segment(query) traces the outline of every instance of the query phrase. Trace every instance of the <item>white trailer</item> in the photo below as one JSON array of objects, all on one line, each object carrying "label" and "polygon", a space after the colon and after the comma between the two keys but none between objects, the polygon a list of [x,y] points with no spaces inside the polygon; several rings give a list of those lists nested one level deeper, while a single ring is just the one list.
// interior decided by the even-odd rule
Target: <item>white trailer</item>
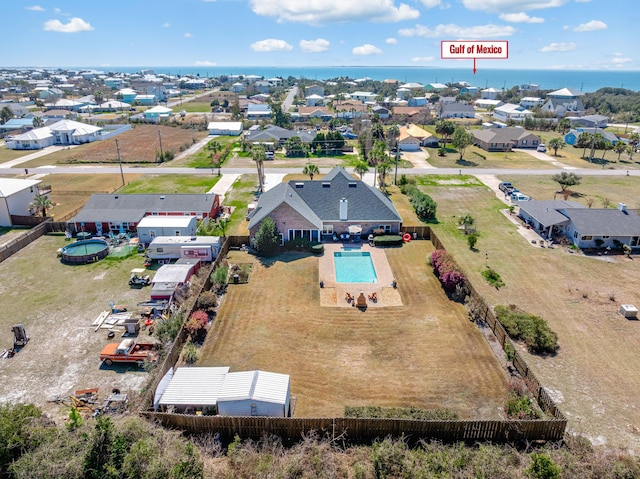
[{"label": "white trailer", "polygon": [[220,237],[214,236],[194,236],[190,237],[180,236],[157,236],[150,244],[145,254],[152,260],[176,260],[183,257],[200,259],[202,261],[211,261],[218,256],[220,248]]}]

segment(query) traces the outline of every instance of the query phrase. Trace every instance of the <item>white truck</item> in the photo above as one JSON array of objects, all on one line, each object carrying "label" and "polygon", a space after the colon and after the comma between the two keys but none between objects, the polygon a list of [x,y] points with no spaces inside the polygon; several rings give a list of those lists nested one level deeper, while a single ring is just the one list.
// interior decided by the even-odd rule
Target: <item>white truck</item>
[{"label": "white truck", "polygon": [[152,240],[147,249],[146,254],[149,259],[162,261],[167,260],[176,260],[182,258],[188,258],[199,259],[204,262],[209,262],[214,260],[218,256],[221,245],[220,237],[214,236],[158,236]]}]

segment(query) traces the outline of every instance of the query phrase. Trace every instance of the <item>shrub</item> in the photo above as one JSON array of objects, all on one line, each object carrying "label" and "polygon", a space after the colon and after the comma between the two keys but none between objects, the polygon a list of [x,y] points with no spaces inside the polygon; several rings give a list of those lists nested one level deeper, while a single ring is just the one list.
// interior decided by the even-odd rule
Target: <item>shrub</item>
[{"label": "shrub", "polygon": [[392,407],[370,406],[345,406],[345,417],[368,418],[388,418],[403,419],[426,420],[455,420],[459,419],[459,415],[455,412],[445,408],[429,409],[422,409],[415,407]]},{"label": "shrub", "polygon": [[210,278],[212,283],[212,289],[217,292],[223,291],[227,284],[229,271],[228,267],[220,266],[213,271]]},{"label": "shrub", "polygon": [[184,347],[182,353],[184,361],[188,364],[192,364],[198,361],[200,354],[199,350],[195,344],[189,341]]},{"label": "shrub", "polygon": [[406,174],[402,174],[400,177],[400,179],[398,181],[398,186],[403,186],[408,184],[408,179]]},{"label": "shrub", "polygon": [[505,403],[505,411],[508,417],[514,419],[535,419],[539,417],[536,409],[535,409],[533,400],[528,395],[520,395],[514,392],[510,392],[508,398]]},{"label": "shrub", "polygon": [[436,217],[437,204],[430,196],[422,192],[415,186],[412,184],[401,187],[401,192],[409,197],[412,205],[418,217],[423,221],[434,221]]},{"label": "shrub", "polygon": [[466,237],[468,245],[470,249],[474,249],[476,244],[479,237],[479,233],[475,232],[468,233]]},{"label": "shrub", "polygon": [[204,311],[198,310],[193,312],[188,320],[185,325],[185,328],[191,336],[194,341],[201,339],[205,332],[209,319],[208,314]]},{"label": "shrub", "polygon": [[486,280],[489,284],[493,286],[497,289],[499,289],[505,285],[504,281],[501,278],[500,274],[488,266],[481,274]]},{"label": "shrub", "polygon": [[558,479],[560,476],[560,467],[552,461],[550,457],[543,453],[532,453],[530,457],[532,462],[526,471],[527,475],[533,479]]},{"label": "shrub", "polygon": [[164,317],[154,323],[154,335],[162,342],[170,342],[175,339],[180,331],[183,321],[183,316],[181,313],[177,313],[165,318]]},{"label": "shrub", "polygon": [[398,235],[382,235],[380,236],[375,236],[373,241],[376,247],[380,247],[397,246],[403,243],[402,237]]},{"label": "shrub", "polygon": [[217,305],[217,296],[214,292],[210,291],[203,291],[200,295],[196,301],[196,308],[210,313],[214,312]]},{"label": "shrub", "polygon": [[430,257],[430,262],[444,288],[450,293],[456,290],[457,286],[464,286],[466,279],[464,275],[460,270],[451,256],[446,251],[441,249],[433,252]]},{"label": "shrub", "polygon": [[515,305],[505,306],[498,305],[494,309],[497,318],[503,326],[511,338],[515,340],[524,340],[528,350],[532,353],[544,354],[545,353],[553,353],[558,349],[557,334],[550,329],[546,321],[541,318],[527,313],[518,309]]},{"label": "shrub", "polygon": [[270,217],[266,217],[262,221],[254,237],[254,248],[258,253],[266,255],[274,254],[277,250],[280,243],[280,236],[275,223]]}]

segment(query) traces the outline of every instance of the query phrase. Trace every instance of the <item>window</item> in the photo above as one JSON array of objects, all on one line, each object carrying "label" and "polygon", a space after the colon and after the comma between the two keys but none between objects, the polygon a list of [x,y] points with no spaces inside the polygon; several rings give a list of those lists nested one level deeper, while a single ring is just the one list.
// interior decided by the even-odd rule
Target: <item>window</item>
[{"label": "window", "polygon": [[391,225],[379,225],[379,229],[381,229],[386,233],[390,233],[391,231]]},{"label": "window", "polygon": [[157,246],[156,251],[159,253],[163,252],[163,248],[162,247],[158,247]]},{"label": "window", "polygon": [[522,140],[522,145],[527,145],[527,140]]},{"label": "window", "polygon": [[174,236],[180,236],[180,230],[174,230]]},{"label": "window", "polygon": [[603,239],[607,239],[611,236],[607,235],[603,235],[602,237]]},{"label": "window", "polygon": [[586,235],[581,237],[581,240],[585,241],[589,241],[593,239],[594,238],[590,235]]},{"label": "window", "polygon": [[326,235],[330,235],[333,234],[333,225],[323,225],[323,227],[322,234]]},{"label": "window", "polygon": [[578,231],[574,232],[573,237],[576,238],[578,237],[578,232],[576,232]]}]

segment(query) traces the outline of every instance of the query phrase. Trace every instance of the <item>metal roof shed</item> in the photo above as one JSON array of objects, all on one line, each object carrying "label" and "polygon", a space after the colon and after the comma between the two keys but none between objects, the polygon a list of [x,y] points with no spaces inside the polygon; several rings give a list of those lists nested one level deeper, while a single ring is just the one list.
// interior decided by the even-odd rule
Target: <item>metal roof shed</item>
[{"label": "metal roof shed", "polygon": [[285,417],[289,415],[290,399],[290,375],[261,371],[247,371],[243,372],[227,373],[223,385],[218,397],[218,414],[228,416],[256,416]]},{"label": "metal roof shed", "polygon": [[225,377],[229,371],[229,367],[183,367],[177,369],[161,397],[159,405],[163,411],[171,407],[177,412],[190,412],[190,410],[200,410],[211,413],[213,412],[217,402],[218,396],[224,382]]}]

